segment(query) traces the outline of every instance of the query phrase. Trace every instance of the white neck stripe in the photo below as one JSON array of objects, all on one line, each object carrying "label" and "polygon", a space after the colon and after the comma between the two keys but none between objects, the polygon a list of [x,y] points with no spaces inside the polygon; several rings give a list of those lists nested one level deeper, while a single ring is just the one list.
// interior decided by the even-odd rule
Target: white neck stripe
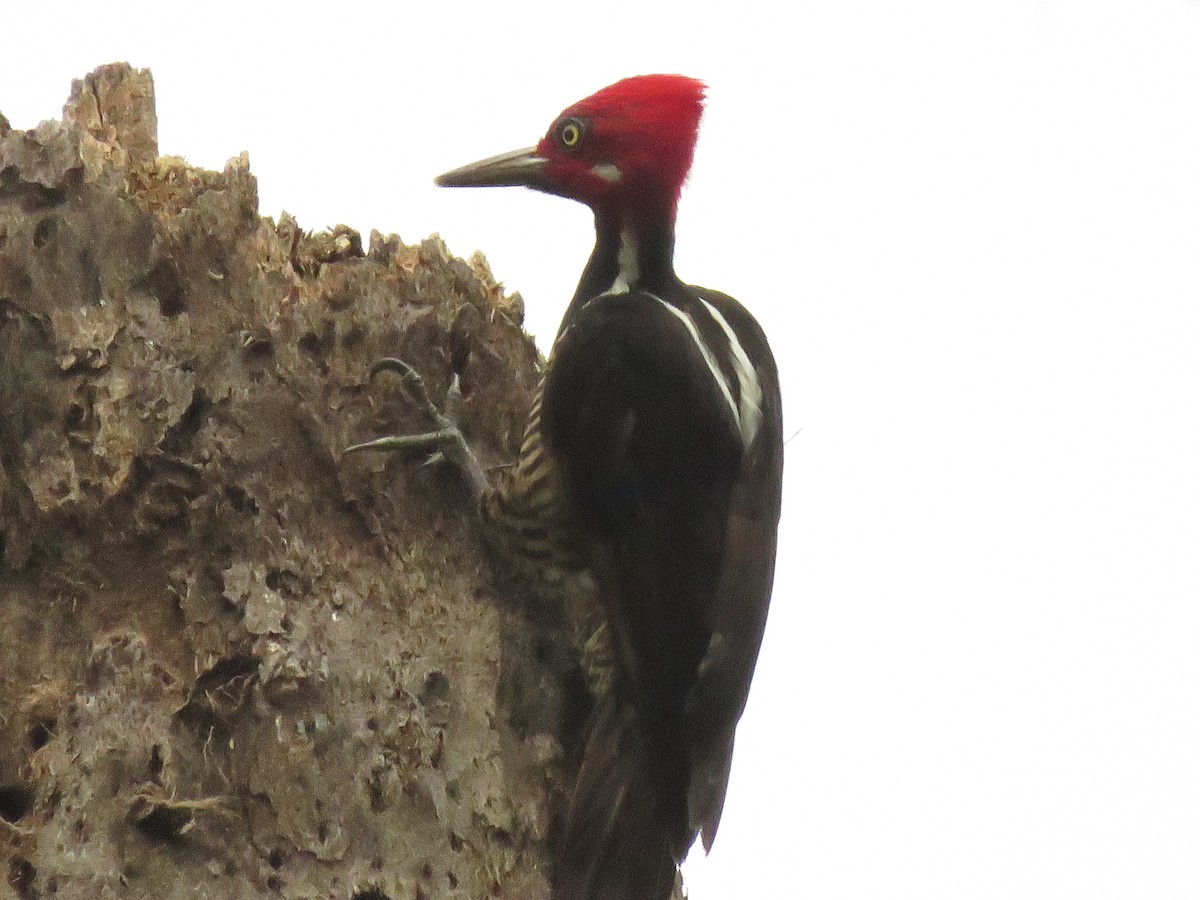
[{"label": "white neck stripe", "polygon": [[637,283],[640,274],[637,241],[632,231],[628,229],[622,229],[620,236],[620,247],[618,253],[618,273],[612,285],[606,293],[613,294],[621,294],[628,293],[632,285]]}]

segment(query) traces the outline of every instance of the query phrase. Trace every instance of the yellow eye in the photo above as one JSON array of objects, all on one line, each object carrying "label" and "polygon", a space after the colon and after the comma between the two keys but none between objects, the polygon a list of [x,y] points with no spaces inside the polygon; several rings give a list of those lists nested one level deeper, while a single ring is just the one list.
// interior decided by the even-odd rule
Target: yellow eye
[{"label": "yellow eye", "polygon": [[558,128],[558,140],[563,149],[570,150],[575,149],[580,143],[585,133],[585,124],[582,120],[574,119],[565,119]]}]

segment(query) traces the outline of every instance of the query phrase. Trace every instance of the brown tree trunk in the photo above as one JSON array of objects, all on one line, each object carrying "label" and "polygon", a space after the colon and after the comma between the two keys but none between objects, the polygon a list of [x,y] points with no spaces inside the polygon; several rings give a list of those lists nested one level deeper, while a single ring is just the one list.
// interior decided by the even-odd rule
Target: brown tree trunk
[{"label": "brown tree trunk", "polygon": [[537,350],[521,329],[520,297],[504,295],[481,260],[451,259],[437,237],[413,247],[375,233],[366,252],[350,228],[309,236],[286,213],[278,224],[258,215],[256,185],[244,155],[216,174],[158,155],[150,73],[112,64],[76,83],[62,119],[22,133],[0,119],[0,832],[10,889],[20,898],[180,897],[544,898],[546,843],[561,782],[575,658],[554,606],[497,585],[479,543],[471,504],[453,471],[379,454],[340,456],[341,447],[383,434],[421,431],[429,425],[388,373],[369,384],[369,366],[381,356],[400,355],[423,373],[435,399],[457,371],[465,392],[464,431],[488,463],[513,458],[537,375]]}]

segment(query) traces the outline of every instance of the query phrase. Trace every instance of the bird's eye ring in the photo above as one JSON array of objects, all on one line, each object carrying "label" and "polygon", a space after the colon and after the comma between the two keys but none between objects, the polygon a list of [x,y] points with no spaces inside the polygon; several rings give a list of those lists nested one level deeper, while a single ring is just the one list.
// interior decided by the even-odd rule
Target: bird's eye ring
[{"label": "bird's eye ring", "polygon": [[574,150],[579,146],[586,132],[586,121],[574,118],[567,118],[560,123],[557,129],[557,136],[560,146],[566,150]]}]

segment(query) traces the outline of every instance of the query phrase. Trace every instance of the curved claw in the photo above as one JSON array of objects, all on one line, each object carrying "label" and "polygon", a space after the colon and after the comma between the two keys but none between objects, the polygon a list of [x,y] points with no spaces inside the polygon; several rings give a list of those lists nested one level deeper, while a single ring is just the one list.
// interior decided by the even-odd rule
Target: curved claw
[{"label": "curved claw", "polygon": [[427,450],[431,448],[441,448],[461,440],[461,433],[455,428],[443,428],[433,432],[411,435],[391,435],[343,448],[342,455],[369,450],[396,452],[410,450]]},{"label": "curved claw", "polygon": [[467,481],[476,498],[480,497],[490,486],[486,474],[458,428],[452,425],[448,425],[431,432],[421,434],[388,436],[350,446],[341,451],[343,456],[369,450],[396,452],[415,450],[435,450],[436,454],[456,467]]},{"label": "curved claw", "polygon": [[441,415],[430,399],[423,379],[419,372],[409,364],[398,358],[392,357],[386,357],[373,364],[368,377],[373,381],[377,375],[383,372],[392,372],[401,376],[404,387],[432,418],[441,424]]},{"label": "curved claw", "polygon": [[410,365],[398,358],[392,357],[384,357],[376,362],[372,367],[369,373],[369,377],[373,380],[376,375],[383,371],[391,371],[401,375],[404,378],[414,377],[419,380],[420,378],[419,373]]},{"label": "curved claw", "polygon": [[456,424],[457,413],[461,400],[458,376],[454,375],[447,398],[446,414],[441,413],[430,399],[422,377],[416,369],[399,358],[387,357],[375,362],[370,371],[370,380],[383,371],[392,372],[401,376],[407,394],[424,408],[425,413],[435,422],[435,430],[421,434],[388,436],[350,446],[341,451],[345,455],[370,450],[397,452],[416,450],[437,451],[429,462],[437,458],[445,459],[461,471],[478,498],[489,486],[486,475]]}]

